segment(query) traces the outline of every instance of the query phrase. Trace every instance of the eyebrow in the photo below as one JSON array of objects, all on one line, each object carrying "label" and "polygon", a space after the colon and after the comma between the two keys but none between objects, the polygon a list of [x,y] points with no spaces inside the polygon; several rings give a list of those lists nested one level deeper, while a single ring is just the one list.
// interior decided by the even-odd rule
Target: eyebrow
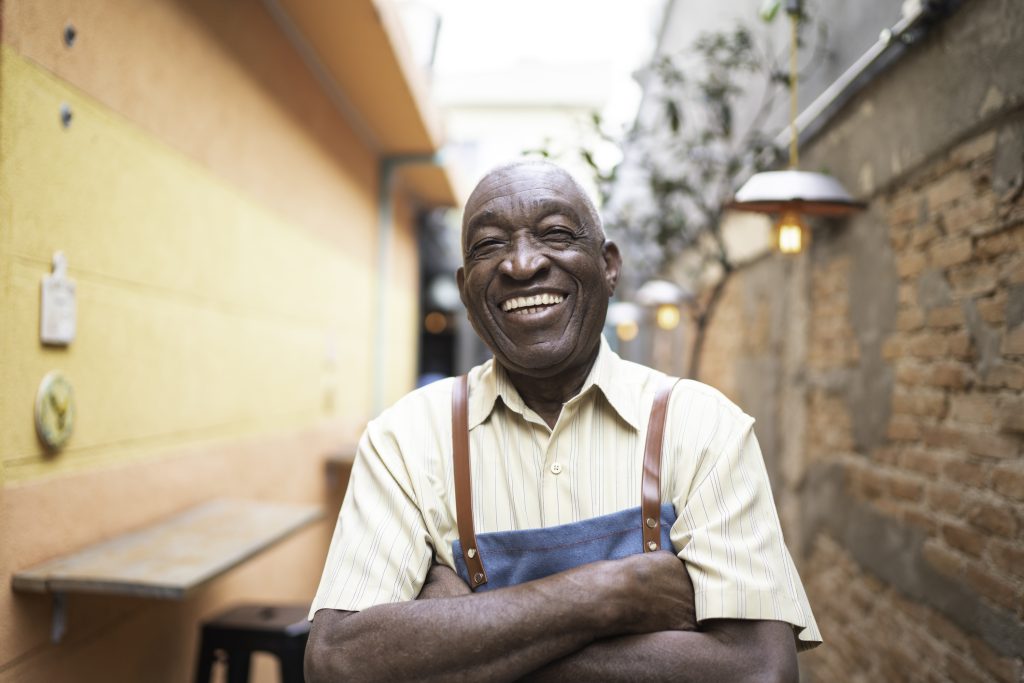
[{"label": "eyebrow", "polygon": [[[531,202],[531,212],[534,216],[534,220],[539,221],[552,215],[561,214],[568,216],[579,226],[583,225],[581,218],[571,204],[561,199],[553,198],[546,198]],[[466,234],[468,235],[476,229],[485,225],[495,225],[504,227],[508,225],[508,220],[503,213],[490,209],[486,209],[473,215],[466,225]]]}]

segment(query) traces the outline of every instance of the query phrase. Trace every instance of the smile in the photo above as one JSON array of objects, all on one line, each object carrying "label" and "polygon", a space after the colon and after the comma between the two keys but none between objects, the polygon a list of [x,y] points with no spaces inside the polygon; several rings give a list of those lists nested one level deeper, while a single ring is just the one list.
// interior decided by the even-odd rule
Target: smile
[{"label": "smile", "polygon": [[508,300],[501,304],[501,309],[505,312],[534,313],[539,312],[560,303],[564,300],[564,296],[557,294],[544,294],[522,297],[515,297]]}]

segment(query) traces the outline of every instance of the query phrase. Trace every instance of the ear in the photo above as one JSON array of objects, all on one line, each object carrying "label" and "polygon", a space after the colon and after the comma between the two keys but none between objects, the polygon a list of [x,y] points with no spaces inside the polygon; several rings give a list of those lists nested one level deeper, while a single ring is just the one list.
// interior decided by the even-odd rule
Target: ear
[{"label": "ear", "polygon": [[618,279],[621,271],[622,261],[617,245],[613,242],[607,239],[602,246],[602,253],[605,265],[605,275],[607,294],[609,298],[614,294]]},{"label": "ear", "polygon": [[464,268],[460,266],[456,272],[456,280],[460,295],[460,299],[462,300],[464,306],[468,309],[466,302],[465,289],[465,279]]}]

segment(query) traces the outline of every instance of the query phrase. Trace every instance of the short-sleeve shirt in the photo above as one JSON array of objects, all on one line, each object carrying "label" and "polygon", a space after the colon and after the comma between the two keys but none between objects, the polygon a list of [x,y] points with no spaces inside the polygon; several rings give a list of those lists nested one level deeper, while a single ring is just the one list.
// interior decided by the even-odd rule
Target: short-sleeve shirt
[{"label": "short-sleeve shirt", "polygon": [[[553,429],[524,402],[501,367],[492,360],[470,370],[468,415],[475,527],[477,533],[550,527],[639,506],[644,448],[650,409],[664,374],[618,357],[602,338],[598,357],[580,392],[565,404]],[[670,531],[674,549],[685,563],[694,586],[697,621],[719,618],[777,620],[793,624],[801,650],[822,641],[799,577],[785,545],[760,448],[753,431],[754,420],[717,391],[696,381],[684,380],[677,384],[670,401],[663,445],[662,500],[673,503],[679,517]],[[320,608],[359,611],[374,605],[411,600],[419,594],[432,561],[454,568],[452,542],[458,538],[451,446],[451,393],[454,380],[448,378],[412,392],[370,423],[362,437],[310,617]]]}]

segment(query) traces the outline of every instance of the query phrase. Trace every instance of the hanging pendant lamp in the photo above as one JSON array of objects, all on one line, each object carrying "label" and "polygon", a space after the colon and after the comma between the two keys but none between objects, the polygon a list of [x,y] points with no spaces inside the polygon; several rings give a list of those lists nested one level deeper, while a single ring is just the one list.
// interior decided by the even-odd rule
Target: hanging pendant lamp
[{"label": "hanging pendant lamp", "polygon": [[740,188],[727,208],[745,211],[780,215],[773,229],[773,243],[779,252],[793,254],[804,250],[809,242],[810,232],[800,215],[808,215],[835,217],[849,214],[863,209],[865,205],[853,199],[838,180],[829,175],[799,170],[798,133],[796,122],[798,103],[797,35],[801,11],[801,0],[786,0],[786,11],[790,19],[790,127],[789,170],[756,173]]}]

